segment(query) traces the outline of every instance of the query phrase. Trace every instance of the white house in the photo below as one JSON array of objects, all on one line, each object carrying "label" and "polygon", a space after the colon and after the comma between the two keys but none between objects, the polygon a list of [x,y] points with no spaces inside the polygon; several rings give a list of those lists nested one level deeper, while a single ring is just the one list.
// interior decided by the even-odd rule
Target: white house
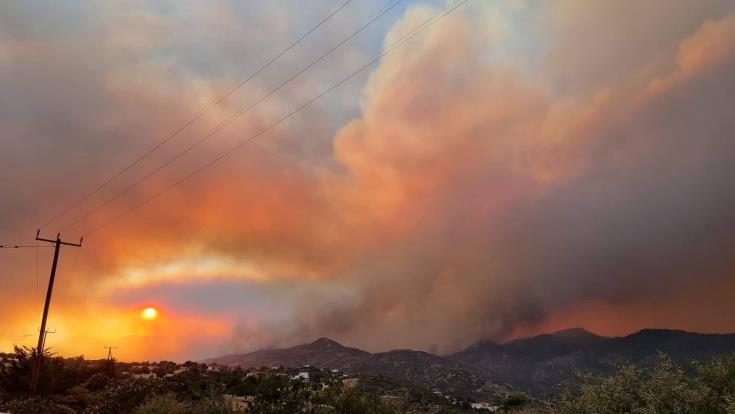
[{"label": "white house", "polygon": [[482,410],[492,412],[497,412],[499,408],[499,406],[493,404],[488,402],[477,402],[475,403],[471,403],[471,408],[475,410]]},{"label": "white house", "polygon": [[308,372],[299,372],[299,373],[292,377],[292,379],[297,380],[309,380],[310,376]]}]

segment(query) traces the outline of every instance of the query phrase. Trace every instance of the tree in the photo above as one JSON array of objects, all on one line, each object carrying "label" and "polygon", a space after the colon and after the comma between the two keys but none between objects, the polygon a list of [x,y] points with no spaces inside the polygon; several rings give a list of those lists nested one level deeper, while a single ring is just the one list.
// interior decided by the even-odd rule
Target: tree
[{"label": "tree", "polygon": [[505,411],[515,411],[520,410],[527,406],[531,403],[531,399],[526,394],[518,393],[512,393],[505,396],[501,402],[500,407]]},{"label": "tree", "polygon": [[662,353],[653,368],[648,371],[632,365],[619,366],[611,375],[585,375],[580,377],[579,389],[575,392],[568,391],[550,412],[561,414],[616,414],[620,413],[643,414],[686,414],[690,413],[727,414],[735,414],[735,356],[719,357],[703,364],[694,363],[695,373],[692,377],[682,368]]},{"label": "tree", "polygon": [[[3,381],[2,387],[8,392],[16,394],[26,394],[30,388],[31,376],[33,362],[36,357],[36,348],[20,347],[14,345],[14,352],[12,355],[10,364],[5,370],[5,375],[0,377]],[[48,377],[46,374],[49,370],[49,362],[52,362],[53,353],[45,349],[43,356],[46,363],[42,366],[39,384],[39,391],[43,391],[47,389]]]},{"label": "tree", "polygon": [[134,414],[188,414],[188,409],[185,403],[180,402],[176,399],[175,395],[171,393],[169,393],[162,395],[155,395],[150,397],[133,411]]}]

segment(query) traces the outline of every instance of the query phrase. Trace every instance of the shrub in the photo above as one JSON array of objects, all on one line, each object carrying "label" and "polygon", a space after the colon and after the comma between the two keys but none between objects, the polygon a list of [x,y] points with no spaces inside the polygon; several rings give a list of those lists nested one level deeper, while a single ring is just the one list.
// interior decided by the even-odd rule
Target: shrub
[{"label": "shrub", "polygon": [[574,392],[568,391],[554,406],[550,411],[559,414],[616,414],[620,413],[641,414],[697,414],[701,413],[716,414],[735,414],[735,407],[732,403],[735,399],[735,356],[716,358],[705,364],[694,364],[696,374],[692,376],[665,355],[660,355],[654,367],[648,371],[632,365],[621,366],[611,375],[589,375],[581,376],[578,390]]},{"label": "shrub", "polygon": [[67,406],[59,404],[55,404],[45,399],[38,397],[35,398],[19,399],[0,404],[0,409],[15,414],[75,414],[76,412]]},{"label": "shrub", "polygon": [[141,405],[136,408],[133,412],[135,414],[184,414],[188,413],[187,406],[183,403],[179,402],[173,394],[168,393],[163,395],[157,395],[150,397]]},{"label": "shrub", "polygon": [[109,386],[97,394],[95,402],[89,406],[86,412],[92,414],[129,414],[149,398],[156,394],[160,394],[162,385],[159,381],[154,380],[126,379]]}]

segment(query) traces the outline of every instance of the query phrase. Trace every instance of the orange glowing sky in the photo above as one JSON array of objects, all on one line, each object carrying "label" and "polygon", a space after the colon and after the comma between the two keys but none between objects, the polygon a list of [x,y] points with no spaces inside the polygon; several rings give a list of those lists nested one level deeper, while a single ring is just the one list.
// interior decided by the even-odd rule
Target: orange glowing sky
[{"label": "orange glowing sky", "polygon": [[[215,165],[86,238],[82,249],[63,247],[48,327],[56,331],[46,342],[56,353],[102,357],[113,343],[118,358],[184,360],[303,342],[324,336],[373,351],[407,347],[448,353],[483,339],[500,340],[578,325],[606,335],[622,335],[649,326],[713,332],[734,331],[735,245],[735,139],[735,3],[729,0],[581,1],[530,2],[472,0],[371,67]],[[51,7],[30,2],[0,5],[0,243],[33,244],[35,229],[165,138],[336,8],[336,1],[318,0],[305,9],[298,0],[246,3],[224,0],[212,3],[174,4],[65,2]],[[373,58],[451,1],[408,0],[186,155],[127,192],[129,186],[263,96],[381,11],[378,2],[356,1],[165,145],[67,214],[41,230],[48,238],[78,220],[62,234],[71,241],[144,201],[311,99]],[[0,351],[35,344],[52,249],[0,249]],[[77,219],[122,190],[125,194],[82,220]]]}]

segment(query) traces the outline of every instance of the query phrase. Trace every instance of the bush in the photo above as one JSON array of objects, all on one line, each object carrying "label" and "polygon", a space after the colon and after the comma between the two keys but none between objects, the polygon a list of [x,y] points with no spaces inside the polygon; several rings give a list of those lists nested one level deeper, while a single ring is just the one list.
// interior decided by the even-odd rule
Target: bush
[{"label": "bush", "polygon": [[98,394],[95,402],[89,406],[86,412],[92,414],[128,414],[132,412],[139,406],[154,395],[161,394],[161,385],[160,381],[153,380],[127,379],[107,387]]},{"label": "bush", "polygon": [[211,396],[189,404],[189,414],[231,414],[233,411],[221,396]]},{"label": "bush", "polygon": [[170,393],[162,395],[158,395],[150,397],[141,405],[136,408],[133,412],[135,414],[184,414],[188,413],[186,405],[178,401],[174,395]]},{"label": "bush", "polygon": [[38,398],[21,399],[15,400],[0,404],[0,409],[15,414],[75,414],[76,412],[67,406],[59,404],[55,404],[45,399],[37,397]]},{"label": "bush", "polygon": [[517,411],[522,409],[527,406],[531,403],[531,398],[524,394],[518,393],[511,393],[504,397],[500,404],[501,408],[505,411]]},{"label": "bush", "polygon": [[98,373],[92,376],[87,380],[85,384],[85,388],[91,391],[95,391],[100,390],[106,387],[110,383],[109,378],[106,374]]},{"label": "bush", "polygon": [[335,412],[340,413],[369,414],[389,414],[397,412],[373,394],[367,394],[355,388],[350,388],[341,390],[334,402]]},{"label": "bush", "polygon": [[694,364],[695,375],[689,376],[686,371],[664,355],[660,355],[653,369],[645,370],[633,365],[620,366],[612,375],[591,375],[581,376],[578,390],[572,392],[568,391],[550,412],[561,414],[616,414],[620,413],[641,414],[696,414],[700,413],[715,414],[735,414],[735,356],[716,358],[705,364]]}]

